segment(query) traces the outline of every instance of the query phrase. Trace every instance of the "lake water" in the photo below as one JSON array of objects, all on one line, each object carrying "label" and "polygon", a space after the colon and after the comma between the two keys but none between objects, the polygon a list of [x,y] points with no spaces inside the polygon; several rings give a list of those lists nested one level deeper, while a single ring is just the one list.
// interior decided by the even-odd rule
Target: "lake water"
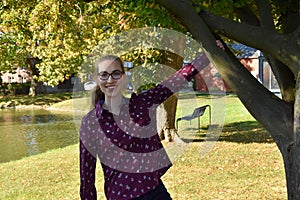
[{"label": "lake water", "polygon": [[0,111],[0,162],[6,162],[41,153],[53,149],[59,148],[78,143],[78,131],[75,127],[72,114],[65,112],[58,112],[42,110],[24,110],[4,109]]}]

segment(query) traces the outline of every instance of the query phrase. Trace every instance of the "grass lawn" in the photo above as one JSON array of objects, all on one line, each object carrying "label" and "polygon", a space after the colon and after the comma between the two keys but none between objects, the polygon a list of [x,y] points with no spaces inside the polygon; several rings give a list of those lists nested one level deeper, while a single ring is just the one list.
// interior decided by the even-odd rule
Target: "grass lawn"
[{"label": "grass lawn", "polygon": [[[232,199],[268,199],[272,200],[277,199],[287,199],[286,194],[284,169],[282,159],[278,149],[266,131],[254,120],[235,96],[227,96],[226,101],[226,107],[225,122],[223,130],[218,141],[210,152],[203,157],[199,153],[204,144],[203,140],[207,126],[207,112],[203,118],[202,128],[199,134],[195,128],[197,124],[193,122],[190,129],[182,130],[182,133],[186,132],[185,136],[192,132],[194,137],[188,148],[181,154],[167,173],[163,177],[166,186],[174,199],[179,200],[185,199],[189,200]],[[0,199],[51,199],[55,200],[60,199],[79,199],[79,176],[78,145],[73,145],[65,148],[53,150],[48,152],[19,160],[0,164]],[[105,199],[103,195],[103,176],[99,165],[98,164],[97,179],[98,199]],[[209,100],[200,96],[197,100],[201,105],[209,102]],[[180,100],[181,105],[189,105],[189,98]],[[68,106],[62,102],[62,103],[64,108]],[[188,112],[194,108],[190,106]]]},{"label": "grass lawn", "polygon": [[73,95],[71,91],[70,93],[49,94],[43,95],[37,95],[32,97],[28,95],[24,95],[10,96],[11,95],[5,96],[0,96],[0,107],[6,108],[5,107],[25,106],[40,106],[47,107],[56,103],[66,100],[71,99]]}]

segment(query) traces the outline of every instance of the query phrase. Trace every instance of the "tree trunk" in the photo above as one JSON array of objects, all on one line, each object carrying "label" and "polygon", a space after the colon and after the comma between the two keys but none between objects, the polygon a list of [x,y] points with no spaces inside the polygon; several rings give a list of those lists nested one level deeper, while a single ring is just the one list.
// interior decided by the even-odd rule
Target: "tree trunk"
[{"label": "tree trunk", "polygon": [[160,129],[159,136],[161,140],[165,139],[166,142],[170,142],[174,141],[174,138],[176,134],[175,121],[176,111],[178,99],[176,95],[174,94],[165,101],[159,108],[157,112],[158,112],[158,123],[164,123],[160,125],[162,128]]},{"label": "tree trunk", "polygon": [[[177,135],[177,131],[175,127],[175,121],[177,105],[178,99],[176,95],[177,94],[174,94],[166,100],[158,111],[159,116],[165,116],[166,120],[160,119],[160,120],[164,122],[165,122],[164,126],[161,130],[159,134],[159,135],[161,139],[165,139],[166,142],[171,142],[175,140],[175,136]],[[177,54],[173,53],[169,51],[161,51],[162,53],[162,63],[168,66],[170,66],[176,70],[178,70],[182,67],[183,61],[183,57]],[[180,48],[180,50],[184,51],[185,39],[186,38],[179,38],[178,42],[174,48]],[[166,112],[166,114],[164,115],[160,112]]]},{"label": "tree trunk", "polygon": [[299,186],[300,180],[299,182],[300,174],[300,157],[299,159],[300,153],[300,148],[293,144],[291,144],[291,145],[287,147],[285,152],[281,152],[283,157],[285,170],[286,178],[287,191],[288,199],[291,200],[299,200],[300,198],[300,184]]},{"label": "tree trunk", "polygon": [[[159,135],[161,139],[165,139],[166,142],[170,142],[174,141],[176,134],[177,136],[177,131],[175,127],[175,121],[177,105],[178,99],[176,95],[174,94],[165,101],[157,112],[158,112],[159,119],[159,123],[164,122],[164,127],[160,130]],[[182,56],[186,45],[186,38],[179,34],[177,36],[171,35],[173,36],[164,35],[164,39],[163,40],[165,45],[171,48],[170,49],[171,50],[161,50],[160,51],[162,55],[161,64],[172,67],[173,69],[178,70],[182,67],[184,58],[176,53],[169,51],[172,50],[175,52],[180,52]]]},{"label": "tree trunk", "polygon": [[36,64],[39,64],[42,60],[38,58],[32,57],[31,55],[27,57],[27,62],[29,65],[29,69],[31,77],[31,85],[29,91],[29,95],[34,96],[36,95],[36,92],[37,84],[34,79],[34,76],[38,76],[39,72],[38,74],[38,68],[37,70]]},{"label": "tree trunk", "polygon": [[286,148],[286,152],[282,152],[283,157],[285,165],[286,178],[287,184],[288,199],[291,200],[299,200],[300,198],[300,71],[296,80],[295,94],[294,113],[294,141]]},{"label": "tree trunk", "polygon": [[33,97],[34,96],[36,95],[36,89],[37,85],[34,79],[33,78],[32,76],[31,83],[29,90],[29,95]]}]

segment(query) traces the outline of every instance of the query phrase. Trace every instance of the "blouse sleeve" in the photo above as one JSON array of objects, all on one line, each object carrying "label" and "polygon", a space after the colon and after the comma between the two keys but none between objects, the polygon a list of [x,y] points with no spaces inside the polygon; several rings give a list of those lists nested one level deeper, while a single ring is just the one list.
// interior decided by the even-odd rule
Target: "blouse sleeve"
[{"label": "blouse sleeve", "polygon": [[166,87],[174,93],[178,92],[185,85],[195,77],[199,72],[200,71],[210,64],[210,62],[205,53],[201,53],[197,58],[193,60],[191,64],[188,64],[186,65],[175,73],[174,75],[170,77],[165,81],[160,84],[164,86],[165,87]]},{"label": "blouse sleeve", "polygon": [[97,194],[95,184],[95,174],[96,164],[97,158],[96,160],[96,155],[94,155],[89,151],[91,147],[88,147],[88,144],[91,144],[90,136],[88,130],[88,124],[86,120],[87,119],[83,119],[80,131],[80,144],[79,148],[80,154],[80,195],[81,199],[86,200],[97,200]]},{"label": "blouse sleeve", "polygon": [[[206,55],[202,53],[190,64],[186,65],[166,80],[162,82],[162,83],[151,89],[139,95],[139,98],[135,98],[138,96],[133,96],[132,101],[137,100],[137,99],[143,102],[141,103],[149,108],[155,104],[160,104],[173,94],[177,92],[185,85],[194,78],[195,75],[199,73],[199,71],[208,66],[210,62]],[[139,102],[134,102],[137,103]],[[146,101],[146,105],[145,104]]]}]

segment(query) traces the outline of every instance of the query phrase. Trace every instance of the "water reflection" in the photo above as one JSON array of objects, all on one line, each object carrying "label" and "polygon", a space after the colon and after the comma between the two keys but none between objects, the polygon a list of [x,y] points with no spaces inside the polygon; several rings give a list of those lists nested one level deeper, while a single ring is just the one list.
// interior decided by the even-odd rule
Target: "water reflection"
[{"label": "water reflection", "polygon": [[0,148],[0,162],[6,162],[19,159],[28,156],[41,153],[48,150],[67,146],[78,142],[78,133],[74,126],[73,115],[65,112],[57,112],[41,110],[0,110],[0,139],[1,143]]}]

